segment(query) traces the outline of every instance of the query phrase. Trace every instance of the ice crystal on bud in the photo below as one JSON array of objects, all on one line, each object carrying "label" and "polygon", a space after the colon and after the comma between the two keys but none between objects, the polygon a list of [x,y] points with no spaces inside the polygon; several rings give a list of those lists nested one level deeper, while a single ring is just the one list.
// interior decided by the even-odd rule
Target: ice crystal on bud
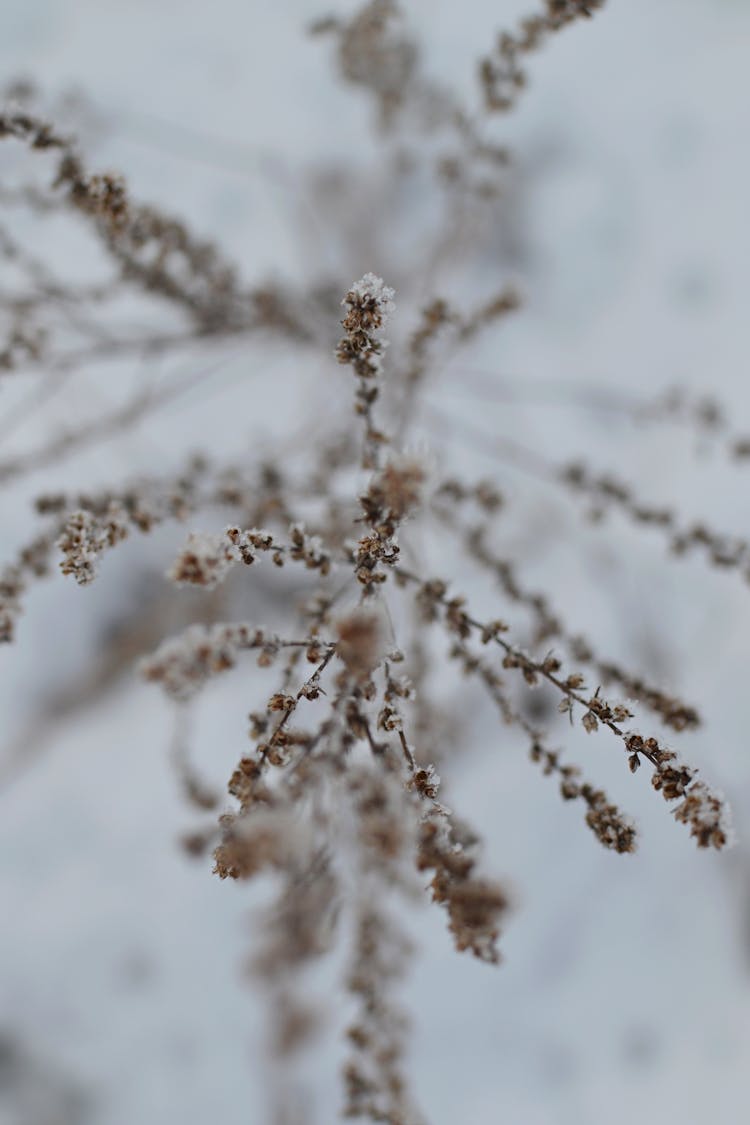
[{"label": "ice crystal on bud", "polygon": [[349,316],[357,320],[357,326],[365,328],[369,331],[377,331],[384,327],[389,317],[395,310],[395,290],[384,283],[383,279],[368,271],[359,281],[354,283],[341,304],[350,309]]},{"label": "ice crystal on bud", "polygon": [[441,779],[433,764],[429,764],[425,767],[416,769],[409,783],[410,787],[414,789],[423,797],[434,802],[438,795]]},{"label": "ice crystal on bud", "polygon": [[200,625],[190,627],[179,636],[164,641],[152,655],[143,659],[139,667],[140,674],[148,681],[160,683],[168,694],[179,700],[186,700],[192,696],[213,676],[234,666],[239,649],[237,629],[229,625],[208,628]]},{"label": "ice crystal on bud", "polygon": [[230,623],[209,626],[193,625],[175,637],[167,639],[150,655],[140,660],[139,671],[142,677],[148,681],[160,684],[171,698],[184,701],[192,697],[214,676],[234,667],[241,649],[260,649],[259,663],[270,664],[282,643],[278,638],[250,625]]},{"label": "ice crystal on bud", "polygon": [[691,836],[695,838],[698,846],[702,848],[712,847],[719,850],[734,843],[735,839],[728,805],[721,794],[711,790],[703,781],[695,781],[686,792],[683,800],[673,812],[675,819],[689,826]]},{"label": "ice crystal on bud", "polygon": [[237,560],[239,554],[224,534],[192,533],[167,572],[167,577],[177,585],[195,585],[210,589],[219,584],[226,576]]},{"label": "ice crystal on bud", "polygon": [[89,584],[95,578],[100,557],[104,551],[127,537],[128,531],[126,515],[120,505],[112,502],[101,516],[86,510],[77,510],[70,514],[57,541],[57,545],[64,557],[60,565],[63,574],[71,574],[79,585]]}]

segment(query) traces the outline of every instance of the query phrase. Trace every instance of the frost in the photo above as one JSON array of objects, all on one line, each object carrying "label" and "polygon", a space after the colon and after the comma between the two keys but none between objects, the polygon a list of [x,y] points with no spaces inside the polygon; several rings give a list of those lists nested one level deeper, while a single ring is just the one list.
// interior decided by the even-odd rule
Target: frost
[{"label": "frost", "polygon": [[363,304],[371,302],[377,307],[381,319],[379,327],[384,327],[389,317],[396,309],[395,300],[395,290],[384,283],[383,279],[369,271],[358,281],[353,284],[349,293],[342,301],[342,305],[350,304],[352,295],[357,298]]},{"label": "frost", "polygon": [[238,552],[228,540],[226,534],[191,533],[186,543],[172,565],[167,572],[167,578],[179,585],[197,585],[206,588],[213,588],[222,581],[238,559]]}]

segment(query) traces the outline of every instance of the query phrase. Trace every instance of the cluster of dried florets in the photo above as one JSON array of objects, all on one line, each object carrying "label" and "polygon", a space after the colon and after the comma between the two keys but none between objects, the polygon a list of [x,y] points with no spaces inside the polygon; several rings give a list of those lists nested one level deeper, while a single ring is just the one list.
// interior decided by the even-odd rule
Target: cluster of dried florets
[{"label": "cluster of dried florets", "polygon": [[[204,457],[192,457],[181,472],[163,479],[137,479],[125,487],[94,494],[43,494],[36,502],[37,513],[49,523],[47,529],[19,549],[15,561],[0,569],[0,643],[12,642],[23,605],[22,600],[34,580],[44,578],[55,570],[55,550],[63,551],[59,567],[85,585],[95,577],[103,554],[134,532],[145,534],[168,521],[185,522],[194,512],[214,508],[229,508],[263,524],[272,512],[276,517],[285,510],[280,500],[280,474],[264,465],[247,477],[234,469],[216,469]],[[319,541],[294,524],[286,543],[262,530],[241,531],[233,525],[221,536],[199,536],[189,542],[169,571],[172,578],[180,571],[180,581],[210,586],[209,570],[217,580],[226,573],[225,541],[232,553],[232,561],[251,562],[256,553],[267,552],[278,567],[288,558],[325,573],[330,561]]]},{"label": "cluster of dried florets", "polygon": [[219,329],[216,317],[225,318],[234,305],[239,304],[240,295],[232,267],[223,261],[217,249],[208,243],[195,241],[183,224],[148,207],[132,204],[122,177],[109,173],[88,173],[71,141],[35,115],[25,112],[0,114],[0,139],[12,138],[27,144],[33,151],[56,151],[59,156],[52,190],[62,194],[72,208],[93,219],[101,239],[130,281],[159,293],[180,305],[207,331]]},{"label": "cluster of dried florets", "polygon": [[177,585],[196,585],[211,589],[224,579],[237,560],[239,553],[226,535],[202,533],[192,533],[165,576]]},{"label": "cluster of dried florets", "polygon": [[394,291],[372,273],[368,273],[353,286],[341,303],[347,307],[347,314],[342,323],[345,333],[339,342],[336,352],[338,362],[352,367],[358,379],[356,410],[365,420],[365,443],[362,460],[363,467],[370,469],[377,465],[380,445],[386,440],[384,434],[375,427],[372,418],[372,409],[380,394],[378,378],[382,369],[382,354],[385,343],[380,334],[394,308]]},{"label": "cluster of dried florets", "polygon": [[317,571],[323,576],[329,573],[331,566],[331,557],[319,536],[308,534],[302,524],[292,524],[289,529],[289,540],[285,543],[270,531],[257,529],[242,530],[236,526],[231,526],[223,533],[191,533],[166,575],[176,585],[191,585],[212,588],[224,580],[236,563],[252,565],[261,554],[269,554],[275,566],[282,568],[286,561],[301,562],[307,569]]},{"label": "cluster of dried florets", "polygon": [[245,624],[218,624],[210,626],[193,625],[183,633],[162,643],[152,655],[143,659],[140,665],[141,675],[148,681],[161,684],[168,694],[178,700],[185,700],[199,692],[211,678],[234,667],[241,651],[254,649],[259,650],[258,663],[262,666],[269,666],[281,648],[298,646],[303,642],[285,641],[261,629]]},{"label": "cluster of dried florets", "polygon": [[[280,670],[265,705],[250,714],[253,748],[241,757],[227,784],[237,809],[224,812],[211,830],[193,833],[187,843],[194,853],[213,845],[217,875],[244,880],[271,870],[280,882],[279,898],[267,922],[267,945],[254,962],[287,1019],[281,1039],[297,1042],[315,1022],[301,1017],[290,983],[308,962],[331,947],[352,883],[411,895],[415,873],[429,873],[431,898],[445,910],[455,946],[489,963],[499,961],[498,939],[510,903],[507,889],[478,870],[478,836],[440,802],[434,736],[424,754],[425,710],[440,711],[431,693],[421,636],[430,623],[443,628],[450,658],[485,689],[507,727],[518,731],[544,773],[556,777],[563,800],[580,803],[586,824],[604,847],[623,854],[635,850],[636,826],[605,794],[549,746],[548,733],[528,721],[504,675],[530,688],[545,682],[559,695],[559,710],[592,734],[604,728],[624,743],[632,772],[647,760],[654,784],[701,847],[722,848],[730,838],[724,803],[659,741],[624,729],[633,716],[629,705],[608,700],[552,652],[536,657],[514,641],[505,620],[481,620],[446,581],[415,573],[401,564],[397,534],[410,520],[432,515],[498,583],[506,601],[531,612],[538,642],[556,638],[599,675],[628,689],[675,729],[698,724],[697,712],[599,658],[565,630],[546,597],[526,591],[509,561],[495,556],[483,527],[464,523],[459,514],[475,506],[484,523],[502,509],[503,496],[491,482],[444,481],[425,501],[425,468],[418,460],[393,452],[381,463],[385,436],[374,430],[369,410],[381,380],[382,330],[393,305],[393,291],[370,273],[348,291],[339,359],[353,367],[368,398],[358,397],[358,411],[366,417],[366,488],[342,500],[339,483],[351,488],[357,443],[338,440],[320,449],[320,466],[297,482],[264,465],[253,478],[215,471],[198,459],[177,479],[147,482],[94,497],[45,497],[37,506],[53,525],[6,570],[0,589],[0,625],[9,633],[28,577],[45,573],[55,546],[62,556],[61,568],[85,585],[93,579],[99,558],[131,533],[219,506],[231,508],[237,520],[217,534],[190,534],[167,573],[173,584],[213,588],[239,563],[249,568],[264,554],[278,567],[299,563],[316,588],[302,606],[290,640],[269,628],[233,622],[192,626],[141,661],[140,674],[182,705],[253,650],[260,668]],[[395,976],[384,972],[380,951],[396,924],[383,911],[355,904],[357,940],[349,988],[363,1008],[348,1034],[354,1054],[344,1074],[349,1112],[387,1121],[412,1120],[402,1067],[402,1026],[389,994]],[[314,499],[319,514],[309,527],[294,516],[300,503]],[[189,777],[197,806],[212,809],[214,796]],[[406,629],[418,640],[413,656],[400,637]],[[347,536],[357,522],[365,527],[357,542]],[[343,584],[328,586],[334,567]]]},{"label": "cluster of dried florets", "polygon": [[361,902],[356,923],[355,948],[347,984],[348,990],[358,1003],[357,1015],[345,1032],[353,1053],[344,1068],[345,1116],[370,1120],[416,1122],[420,1119],[411,1104],[405,1070],[405,1038],[409,1022],[394,1002],[391,992],[407,969],[411,948],[392,917],[373,899]]},{"label": "cluster of dried florets", "polygon": [[368,530],[359,540],[353,553],[354,571],[365,596],[375,593],[379,585],[387,580],[387,569],[397,563],[400,553],[396,538],[399,526],[415,509],[420,501],[425,475],[423,467],[414,459],[392,459],[372,480],[368,489],[359,499]]},{"label": "cluster of dried florets", "polygon": [[99,558],[102,553],[127,537],[127,518],[123,509],[113,502],[101,516],[97,516],[88,511],[80,510],[71,513],[57,544],[63,556],[60,566],[63,574],[71,574],[79,585],[86,585],[94,579]]},{"label": "cluster of dried florets", "polygon": [[19,551],[16,561],[3,567],[0,571],[0,643],[10,643],[15,637],[16,622],[22,611],[22,597],[26,592],[28,584],[32,579],[45,577],[49,572],[49,558],[56,538],[54,534],[37,536]]},{"label": "cluster of dried florets", "polygon": [[416,75],[417,53],[416,43],[406,35],[398,25],[399,8],[393,0],[371,0],[346,23],[332,17],[317,21],[310,30],[315,34],[335,33],[338,39],[339,66],[346,80],[371,91],[377,102],[382,125],[389,124],[397,110],[404,106],[411,94]]},{"label": "cluster of dried florets", "polygon": [[[196,347],[213,338],[223,339],[264,330],[302,344],[316,338],[311,306],[325,300],[320,293],[309,303],[290,287],[261,282],[253,286],[244,283],[234,265],[214,243],[197,237],[178,217],[134,200],[122,176],[110,171],[89,171],[73,140],[42,117],[36,107],[41,97],[29,83],[0,88],[0,101],[10,103],[6,110],[0,104],[0,141],[7,147],[20,145],[37,155],[41,175],[16,187],[0,184],[0,200],[10,212],[21,211],[40,226],[66,212],[79,226],[81,220],[104,255],[108,268],[88,282],[81,280],[80,270],[51,265],[42,254],[26,248],[16,235],[15,216],[10,220],[10,232],[0,227],[0,261],[19,277],[21,293],[8,295],[0,305],[0,374],[23,370],[48,379],[51,373],[80,371],[91,364],[110,363]],[[107,416],[98,412],[36,448],[0,460],[0,480],[6,481],[58,461],[83,446],[99,441],[183,393],[192,381],[182,377],[145,394],[142,387]],[[166,328],[123,329],[119,306],[127,293],[134,293],[173,312]]]},{"label": "cluster of dried florets", "polygon": [[646,756],[653,766],[652,785],[669,802],[682,798],[682,803],[672,811],[676,819],[690,827],[690,833],[696,840],[699,847],[712,847],[719,850],[733,841],[733,832],[726,804],[721,795],[713,791],[701,780],[696,780],[697,770],[681,762],[677,753],[660,746],[654,738],[644,739],[637,735],[630,735],[625,742],[630,753],[629,764],[632,772],[636,772],[641,763],[641,756]]},{"label": "cluster of dried florets", "polygon": [[[590,666],[601,684],[615,683],[626,697],[643,705],[656,714],[664,724],[679,732],[700,726],[700,716],[695,708],[646,680],[641,674],[632,672],[613,662],[599,657],[588,639],[568,631],[546,592],[527,590],[519,579],[513,562],[497,554],[488,543],[488,522],[466,525],[457,518],[455,510],[458,504],[472,497],[483,512],[494,513],[501,507],[501,497],[484,482],[479,483],[480,495],[454,481],[448,481],[441,487],[433,510],[440,520],[461,536],[466,553],[496,580],[498,587],[509,601],[527,609],[532,616],[534,644],[542,645],[555,640],[565,646],[576,663]],[[448,507],[444,500],[451,500]]]},{"label": "cluster of dried florets", "polygon": [[[403,1069],[403,1024],[388,992],[403,969],[396,961],[381,962],[379,952],[403,941],[395,921],[371,903],[396,890],[411,896],[414,870],[432,872],[432,898],[446,909],[457,949],[471,951],[482,960],[497,961],[500,923],[508,909],[508,896],[501,886],[477,873],[476,835],[456,822],[438,800],[439,779],[433,766],[419,763],[407,737],[402,707],[412,695],[408,679],[392,670],[402,662],[401,653],[385,650],[383,621],[377,613],[357,608],[336,620],[336,640],[325,644],[311,636],[308,642],[273,642],[273,661],[291,646],[315,668],[293,689],[288,676],[296,661],[287,659],[280,687],[269,696],[265,710],[251,714],[255,750],[241,759],[229,783],[230,793],[239,801],[239,811],[221,816],[214,868],[221,877],[246,879],[270,868],[281,875],[281,893],[274,917],[274,946],[260,960],[265,980],[285,980],[290,970],[329,948],[344,887],[353,880],[358,889],[383,887],[356,907],[356,951],[347,986],[362,1008],[347,1034],[354,1053],[344,1070],[348,1111],[383,1121],[413,1120]],[[187,637],[190,658],[199,650],[198,676],[182,652],[163,648],[143,668],[149,678],[160,679],[168,668],[167,688],[174,694],[174,670],[180,694],[186,672],[189,686],[208,679],[216,655],[220,672],[242,647],[263,646],[263,633],[248,631],[241,644],[225,631]],[[302,863],[299,840],[316,862]],[[363,759],[360,747],[367,747],[369,760]]]},{"label": "cluster of dried florets", "polygon": [[492,963],[498,962],[499,921],[510,907],[509,896],[501,885],[475,875],[476,859],[474,852],[479,840],[468,827],[448,817],[442,808],[437,808],[422,820],[419,842],[418,869],[435,872],[430,885],[435,901],[445,906],[449,917],[449,925],[458,951],[469,950],[481,960]]},{"label": "cluster of dried florets", "polygon": [[594,10],[602,7],[605,0],[545,0],[545,12],[522,20],[519,30],[514,33],[501,33],[498,37],[495,52],[482,60],[480,67],[480,76],[486,110],[493,112],[506,112],[513,107],[518,96],[526,84],[526,75],[523,66],[523,58],[541,48],[549,35],[578,19],[590,17]]},{"label": "cluster of dried florets", "polygon": [[574,491],[587,497],[592,503],[591,517],[596,520],[601,519],[609,508],[618,510],[637,523],[661,529],[669,536],[669,546],[674,554],[680,556],[694,550],[703,554],[710,565],[727,570],[739,570],[746,581],[750,582],[750,543],[746,538],[721,533],[701,522],[685,525],[671,509],[638,500],[630,486],[610,475],[592,473],[582,464],[577,462],[565,467],[560,474],[560,479]]},{"label": "cluster of dried florets", "polygon": [[395,309],[394,290],[386,285],[383,280],[372,273],[368,273],[355,283],[341,302],[348,310],[342,324],[346,333],[338,345],[337,354],[338,362],[351,364],[358,375],[369,378],[380,374],[382,367],[381,355],[382,343],[379,334],[386,324],[389,316]]},{"label": "cluster of dried florets", "polygon": [[673,812],[675,819],[689,826],[691,835],[697,840],[698,846],[721,849],[734,839],[732,826],[729,820],[727,806],[721,794],[710,790],[702,781],[696,781],[687,789],[683,801]]},{"label": "cluster of dried florets", "polygon": [[585,821],[602,845],[621,853],[636,851],[637,833],[633,821],[608,799],[607,794],[581,778],[581,771],[577,766],[561,762],[561,753],[546,748],[544,733],[533,726],[514,705],[502,677],[489,661],[470,651],[465,642],[458,641],[452,645],[450,657],[460,663],[466,675],[477,677],[493,699],[504,722],[509,726],[517,726],[526,736],[529,743],[529,753],[532,761],[541,765],[544,774],[556,776],[559,780],[559,792],[565,801],[581,800],[586,806]]},{"label": "cluster of dried florets", "polygon": [[[593,695],[588,695],[583,674],[576,672],[564,673],[561,660],[550,652],[543,659],[535,659],[505,638],[508,628],[504,622],[497,620],[483,623],[470,614],[462,597],[448,597],[448,584],[440,580],[424,581],[399,565],[395,573],[402,584],[415,587],[417,604],[425,621],[442,623],[449,634],[464,642],[474,637],[485,645],[493,643],[503,651],[502,668],[519,671],[528,685],[533,688],[543,681],[549,683],[561,696],[558,710],[572,718],[577,707],[582,709],[581,722],[587,733],[593,733],[603,726],[620,739],[629,753],[630,768],[634,773],[644,756],[655,769],[655,788],[662,789],[665,799],[672,800],[682,794],[668,784],[665,789],[659,780],[667,763],[673,759],[675,753],[663,747],[654,737],[644,739],[623,729],[622,724],[633,716],[625,704],[608,702],[597,688]],[[602,843],[632,852],[635,839],[631,824],[618,813],[624,827],[618,834],[597,831],[600,821],[587,818],[590,827],[594,828]],[[728,842],[729,834],[720,830],[713,834],[693,832],[699,846],[721,848]],[[482,663],[466,657],[464,643],[454,644],[453,651],[469,671],[483,668]],[[484,673],[482,677],[497,702],[502,689],[498,677]],[[506,721],[519,721],[501,700],[501,710]],[[582,789],[575,795],[587,798]],[[597,799],[600,809],[608,805]],[[534,733],[521,722],[527,733]],[[689,781],[696,771],[689,771]],[[587,789],[589,797],[595,791]]]},{"label": "cluster of dried florets", "polygon": [[[458,347],[518,306],[518,293],[506,285],[463,315],[439,297],[425,306],[397,363],[393,402],[383,394],[384,329],[394,308],[394,291],[369,272],[345,293],[342,337],[334,355],[357,376],[355,410],[364,425],[363,449],[349,421],[312,450],[313,461],[297,476],[287,461],[260,464],[252,474],[195,459],[177,476],[92,495],[42,497],[36,508],[48,524],[0,574],[0,641],[11,641],[28,585],[51,571],[57,551],[60,569],[83,586],[94,580],[102,556],[134,532],[224,509],[220,533],[191,532],[166,574],[171,583],[209,589],[266,555],[277,569],[296,563],[307,590],[293,625],[277,630],[235,621],[192,625],[141,660],[139,672],[185,711],[185,704],[250,653],[276,682],[249,716],[249,742],[226,784],[233,806],[185,841],[194,855],[212,848],[217,876],[243,880],[270,873],[279,887],[253,967],[270,993],[277,1048],[286,1057],[315,1030],[314,1014],[299,998],[304,968],[331,948],[349,922],[354,938],[346,986],[357,1010],[346,1036],[353,1052],[344,1070],[347,1115],[402,1125],[419,1120],[406,1086],[405,1023],[392,994],[409,955],[390,899],[412,899],[421,882],[444,911],[455,946],[490,964],[500,961],[499,936],[511,903],[508,890],[479,869],[479,836],[441,803],[438,769],[450,775],[456,723],[441,725],[441,700],[429,674],[437,657],[428,641],[431,625],[445,635],[449,660],[482,688],[504,723],[604,847],[618,853],[633,853],[637,837],[633,821],[553,746],[551,725],[531,723],[518,693],[544,684],[558,696],[558,712],[593,735],[604,730],[625,747],[631,772],[650,764],[652,783],[701,847],[724,848],[731,836],[725,803],[659,740],[626,729],[639,703],[675,732],[700,725],[695,708],[595,653],[591,643],[566,629],[547,595],[526,589],[512,561],[493,550],[487,528],[505,502],[492,481],[442,481],[427,495],[425,465],[402,452],[403,436],[432,368],[435,341]],[[133,202],[118,176],[88,174],[70,142],[29,113],[0,114],[0,135],[59,156],[52,195],[89,221],[124,281],[171,301],[190,318],[189,340],[265,326],[298,341],[313,338],[302,305],[275,288],[245,289],[216,248],[194,239],[180,223]],[[420,76],[414,44],[399,30],[393,0],[371,0],[348,22],[328,19],[318,28],[336,33],[344,76],[375,94],[385,124],[436,90]],[[441,570],[451,542],[496,582],[503,604],[532,616],[532,647],[519,644],[504,618],[483,619],[444,578],[430,578],[428,551],[413,551],[415,570],[404,567],[398,537],[420,518],[440,521]],[[716,565],[748,568],[750,548],[698,526],[684,530],[671,512],[638,502],[626,485],[576,465],[559,472],[537,457],[545,476],[585,495],[599,512],[612,504],[640,523],[667,529],[676,552],[699,545]],[[522,62],[549,34],[601,6],[602,0],[546,0],[544,11],[501,40],[480,68],[486,111],[509,109],[524,81]],[[461,140],[465,160],[498,162],[499,149],[482,141],[472,117],[446,97],[434,112]],[[44,356],[44,337],[29,320],[13,324],[0,353],[0,368]],[[217,801],[182,760],[180,780],[194,804],[209,813]],[[10,479],[34,462],[12,459],[0,464],[0,479]],[[548,643],[555,642],[589,673],[567,669]],[[45,465],[70,447],[68,439],[41,452]],[[0,233],[0,254],[20,260],[14,241]],[[599,685],[615,684],[627,702],[606,699]],[[126,424],[136,416],[129,405],[111,425]],[[28,273],[40,278],[39,262],[23,259]],[[374,404],[387,420],[375,426]],[[84,426],[72,445],[90,439]],[[715,425],[708,410],[701,424]]]}]

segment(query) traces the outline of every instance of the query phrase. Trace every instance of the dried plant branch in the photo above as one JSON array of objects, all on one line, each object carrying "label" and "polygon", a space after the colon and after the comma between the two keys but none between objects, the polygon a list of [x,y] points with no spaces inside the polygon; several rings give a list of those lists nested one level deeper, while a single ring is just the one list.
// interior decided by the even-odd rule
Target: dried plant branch
[{"label": "dried plant branch", "polygon": [[[107,277],[73,284],[13,234],[0,227],[0,261],[17,279],[0,287],[0,372],[44,377],[2,420],[5,435],[68,384],[65,377],[97,363],[185,353],[231,339],[242,345],[264,329],[302,363],[325,340],[330,376],[324,418],[307,419],[270,460],[251,449],[235,460],[194,455],[181,470],[76,492],[48,492],[35,502],[39,525],[0,573],[0,641],[11,642],[33,583],[57,570],[87,588],[119,544],[173,521],[190,525],[174,558],[163,561],[167,582],[193,591],[280,589],[257,625],[241,620],[228,599],[217,601],[174,636],[149,642],[138,666],[142,679],[161,688],[176,710],[173,763],[187,801],[214,821],[189,832],[183,842],[193,856],[212,851],[216,876],[243,881],[266,875],[274,890],[248,972],[268,994],[271,1064],[288,1075],[294,1053],[316,1036],[319,1021],[305,994],[307,970],[339,944],[347,924],[353,937],[345,988],[356,1009],[347,1030],[344,1113],[349,1117],[406,1125],[423,1120],[408,1087],[407,1022],[394,995],[411,950],[398,914],[425,891],[441,911],[456,949],[494,966],[512,899],[504,884],[483,873],[478,833],[443,804],[438,765],[449,781],[471,732],[470,709],[446,707],[433,625],[448,639],[447,661],[488,695],[510,740],[517,737],[604,847],[622,855],[635,851],[637,832],[631,820],[554,747],[551,724],[533,722],[517,691],[545,684],[556,694],[559,712],[593,735],[603,727],[624,747],[633,774],[647,761],[653,785],[701,848],[723,849],[731,840],[726,803],[661,741],[630,728],[630,704],[607,700],[600,688],[611,683],[677,733],[700,726],[698,710],[600,653],[564,625],[547,592],[533,590],[492,534],[506,497],[492,482],[434,481],[428,463],[408,445],[418,416],[441,417],[428,396],[436,375],[459,350],[517,309],[520,297],[512,285],[490,286],[461,313],[432,277],[404,276],[404,330],[387,365],[384,331],[395,309],[393,289],[371,271],[352,284],[321,276],[315,284],[246,284],[219,246],[198,237],[173,215],[136,202],[120,176],[89,171],[73,140],[32,111],[32,91],[19,90],[21,108],[0,112],[0,137],[54,162],[46,184],[0,185],[0,205],[25,208],[38,223],[67,212],[83,221],[105,255]],[[492,114],[512,109],[526,80],[525,63],[555,32],[594,13],[604,0],[548,0],[479,63],[482,105],[476,114],[424,72],[418,46],[393,0],[368,0],[347,19],[327,17],[315,29],[333,37],[342,76],[374,98],[383,137],[406,137],[399,174],[421,187],[436,171],[444,188],[442,226],[425,245],[427,263],[445,260],[447,230],[461,225],[461,208],[495,202],[508,155],[486,132]],[[447,429],[485,445],[534,478],[584,497],[600,513],[613,507],[637,524],[659,527],[677,553],[698,547],[713,565],[750,572],[750,547],[639,499],[616,477],[569,465],[454,417],[442,417]],[[227,781],[228,806],[217,813],[217,796],[193,767],[189,703],[251,653],[259,671],[237,678],[240,706],[249,716],[249,742]],[[122,405],[0,460],[3,486],[131,427],[206,377],[196,374],[134,395]],[[484,621],[446,579],[428,577],[455,552],[493,579],[502,606],[529,616],[535,653],[527,652],[500,618]],[[707,400],[698,411],[676,400],[652,405],[651,418],[686,416],[699,431],[717,433],[740,459],[746,446]],[[124,289],[136,293],[159,318],[158,327],[113,328],[107,316]],[[336,361],[355,376],[354,412],[335,382]],[[558,643],[597,685],[565,667],[548,643]],[[369,186],[353,166],[344,170],[356,194]],[[335,345],[335,303],[343,291],[342,335]],[[608,406],[632,410],[631,400],[616,395]],[[176,327],[161,321],[170,308],[179,315]],[[259,703],[249,697],[269,677]]]}]

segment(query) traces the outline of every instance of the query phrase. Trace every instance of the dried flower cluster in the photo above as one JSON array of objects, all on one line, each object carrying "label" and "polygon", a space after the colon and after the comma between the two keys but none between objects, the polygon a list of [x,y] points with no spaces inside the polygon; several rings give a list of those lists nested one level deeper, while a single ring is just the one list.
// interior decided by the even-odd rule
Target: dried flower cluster
[{"label": "dried flower cluster", "polygon": [[[507,500],[492,480],[441,479],[408,445],[409,427],[439,360],[493,326],[520,304],[516,289],[504,283],[464,314],[444,297],[432,296],[405,321],[403,343],[386,351],[385,329],[395,310],[394,290],[371,271],[343,291],[343,335],[333,350],[335,302],[296,293],[294,286],[246,286],[216,246],[195,238],[180,221],[133,201],[121,177],[88,173],[73,143],[26,108],[0,113],[0,136],[56,158],[51,185],[22,192],[20,203],[42,216],[47,208],[71,210],[90,226],[114,270],[112,280],[88,295],[94,318],[124,285],[177,308],[184,320],[173,336],[109,340],[107,347],[126,356],[267,329],[300,349],[325,340],[333,423],[305,449],[306,458],[222,464],[194,455],[180,471],[90,492],[45,494],[35,504],[41,526],[0,572],[0,641],[11,642],[32,585],[57,569],[81,586],[90,585],[120,542],[169,522],[191,523],[175,559],[162,561],[169,584],[215,591],[292,571],[296,596],[283,591],[284,625],[205,616],[160,643],[138,663],[141,678],[162,688],[185,725],[186,707],[220,676],[253,657],[260,673],[239,679],[240,709],[249,712],[249,740],[226,783],[230,803],[215,815],[216,796],[194,775],[178,741],[175,759],[186,794],[212,819],[185,839],[191,854],[212,852],[217,876],[238,881],[272,874],[276,888],[250,968],[268,992],[274,1050],[288,1062],[319,1026],[304,992],[304,970],[350,933],[352,941],[345,986],[353,1006],[344,1076],[345,1115],[400,1125],[422,1121],[409,1088],[405,1058],[407,1022],[394,994],[411,952],[398,912],[424,893],[442,910],[455,949],[495,965],[512,897],[504,883],[486,871],[478,833],[443,804],[439,769],[449,780],[456,749],[471,739],[471,717],[447,714],[435,669],[441,637],[449,664],[494,707],[509,739],[520,743],[605,849],[632,854],[638,842],[635,823],[557,747],[568,721],[623,748],[631,774],[646,764],[654,787],[700,847],[721,850],[731,839],[726,803],[662,739],[636,729],[633,709],[642,708],[673,734],[701,726],[697,708],[599,653],[587,639],[564,625],[548,594],[528,589],[516,563],[492,543]],[[474,187],[501,164],[500,148],[482,135],[489,113],[511,109],[525,80],[524,61],[553,33],[602,7],[603,0],[549,0],[480,63],[483,110],[475,116],[421,74],[419,54],[392,0],[370,0],[347,22],[330,18],[316,26],[337,39],[339,66],[348,81],[371,92],[387,129],[412,112],[455,148],[438,160],[444,180]],[[669,533],[674,551],[702,548],[714,565],[750,571],[750,548],[701,526],[684,528],[672,512],[638,502],[626,485],[577,464],[560,470],[535,456],[534,469],[547,481]],[[24,312],[3,308],[0,373],[43,363],[62,371],[69,361],[35,319],[69,287],[0,231],[0,256],[14,260],[37,287]],[[10,480],[130,424],[159,402],[154,396],[55,440],[37,451],[0,461],[0,480]],[[498,615],[485,620],[454,582],[455,556],[493,580]],[[547,723],[529,718],[526,693],[539,685],[555,696],[557,711]],[[71,366],[88,364],[101,346],[98,321],[86,331]],[[530,640],[523,644],[507,620],[514,611],[529,616]],[[698,424],[718,428],[717,414],[703,407]],[[356,378],[353,396],[334,381]]]},{"label": "dried flower cluster", "polygon": [[602,7],[605,0],[546,0],[544,13],[524,19],[517,33],[502,33],[498,38],[495,54],[482,59],[480,73],[486,108],[493,112],[505,112],[512,108],[520,92],[526,84],[526,75],[522,65],[523,57],[541,48],[549,34],[556,32],[568,24],[580,18],[590,18],[594,11]]},{"label": "dried flower cluster", "polygon": [[380,393],[378,378],[381,372],[384,342],[380,336],[394,307],[394,291],[369,272],[348,293],[342,303],[347,307],[347,314],[342,322],[345,332],[337,347],[336,356],[339,363],[351,366],[358,378],[356,410],[364,417],[366,428],[362,468],[374,468],[378,463],[379,445],[386,439],[375,427],[372,420],[372,408]]}]

